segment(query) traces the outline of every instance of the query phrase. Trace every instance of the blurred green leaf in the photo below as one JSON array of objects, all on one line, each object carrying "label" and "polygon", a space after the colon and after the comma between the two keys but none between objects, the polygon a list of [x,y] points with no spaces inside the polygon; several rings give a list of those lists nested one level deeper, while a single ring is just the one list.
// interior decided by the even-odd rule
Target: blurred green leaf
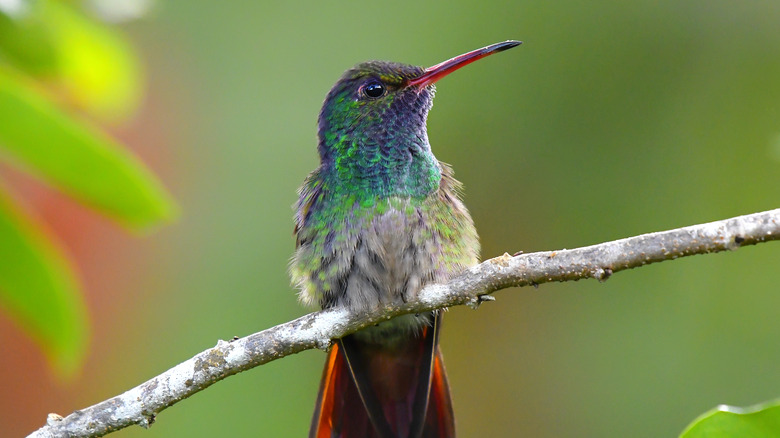
[{"label": "blurred green leaf", "polygon": [[744,437],[759,438],[780,437],[780,399],[770,402],[746,408],[721,405],[697,418],[679,437],[683,438],[723,438]]},{"label": "blurred green leaf", "polygon": [[55,85],[61,87],[72,102],[95,117],[105,121],[114,121],[126,118],[137,108],[142,92],[142,75],[135,53],[122,36],[101,23],[88,19],[68,4],[51,0],[40,0],[26,3],[24,11],[11,15],[0,13],[0,51],[11,64],[22,71],[54,81]]},{"label": "blurred green leaf", "polygon": [[134,227],[143,227],[170,219],[175,215],[175,205],[153,174],[147,170],[139,160],[94,127],[66,116],[45,99],[11,75],[0,72],[0,119],[4,120],[0,128],[0,152],[6,151],[14,161],[69,194],[105,212],[125,224]]},{"label": "blurred green leaf", "polygon": [[22,11],[12,15],[0,12],[0,50],[7,62],[28,73],[35,75],[54,75],[58,68],[58,58],[52,34],[40,14],[33,14]]},{"label": "blurred green leaf", "polygon": [[49,236],[45,236],[31,218],[12,206],[7,196],[0,191],[0,270],[0,301],[10,314],[42,347],[54,369],[65,376],[73,375],[83,361],[87,340],[87,325],[85,307],[77,285],[63,256],[51,242]]},{"label": "blurred green leaf", "polygon": [[[127,117],[138,105],[142,88],[141,72],[134,53],[123,37],[102,24],[83,16],[67,2],[38,0],[27,2],[0,4],[0,120],[0,159],[8,159],[83,202],[103,211],[127,226],[138,228],[156,224],[175,215],[175,206],[167,193],[142,163],[95,127],[65,114],[52,103],[52,94],[104,121],[113,121]],[[63,257],[31,218],[14,208],[7,198],[0,194],[0,303],[42,346],[56,370],[66,375],[73,373],[81,363],[86,345],[86,320],[79,288]]]},{"label": "blurred green leaf", "polygon": [[66,4],[50,0],[42,1],[44,18],[51,27],[59,54],[62,79],[66,88],[76,101],[85,107],[92,114],[106,120],[125,118],[134,112],[139,102],[142,88],[140,67],[136,60],[137,58],[131,47],[122,36],[104,25],[88,19]]}]

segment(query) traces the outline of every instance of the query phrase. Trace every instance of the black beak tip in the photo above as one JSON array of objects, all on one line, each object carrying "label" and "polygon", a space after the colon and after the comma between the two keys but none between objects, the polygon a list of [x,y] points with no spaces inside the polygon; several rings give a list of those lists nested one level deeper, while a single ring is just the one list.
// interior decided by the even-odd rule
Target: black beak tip
[{"label": "black beak tip", "polygon": [[500,43],[496,44],[495,50],[493,51],[498,52],[504,51],[522,44],[522,41],[511,40],[507,40],[507,41]]}]

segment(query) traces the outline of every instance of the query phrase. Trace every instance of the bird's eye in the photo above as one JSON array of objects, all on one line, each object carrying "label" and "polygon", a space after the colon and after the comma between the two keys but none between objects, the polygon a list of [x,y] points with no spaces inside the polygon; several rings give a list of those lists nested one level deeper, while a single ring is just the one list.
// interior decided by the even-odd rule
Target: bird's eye
[{"label": "bird's eye", "polygon": [[363,87],[363,91],[366,96],[373,99],[381,97],[385,92],[385,87],[382,83],[378,82],[371,82]]}]

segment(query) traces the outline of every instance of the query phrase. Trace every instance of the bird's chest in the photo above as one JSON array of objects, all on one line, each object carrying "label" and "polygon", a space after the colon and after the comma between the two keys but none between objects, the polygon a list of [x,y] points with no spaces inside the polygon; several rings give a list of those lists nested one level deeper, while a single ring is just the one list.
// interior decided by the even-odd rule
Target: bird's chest
[{"label": "bird's chest", "polygon": [[333,291],[339,295],[335,299],[354,308],[363,310],[373,308],[379,305],[398,304],[413,298],[424,284],[443,279],[444,270],[440,260],[441,243],[435,234],[430,220],[417,209],[410,207],[402,210],[392,209],[369,217],[357,232],[354,244],[342,250],[353,253],[350,269],[344,273],[346,277],[343,290]]},{"label": "bird's chest", "polygon": [[[442,195],[420,199],[410,198],[389,198],[365,208],[354,202],[350,208],[324,208],[308,214],[298,231],[299,246],[292,261],[291,272],[294,281],[301,289],[301,300],[310,303],[319,303],[323,308],[346,307],[359,313],[390,305],[397,305],[414,299],[426,284],[444,282],[476,261],[478,246],[472,222],[466,211],[454,196]],[[401,326],[419,327],[419,321],[399,321]]]},{"label": "bird's chest", "polygon": [[[448,269],[442,261],[441,240],[428,218],[420,209],[408,206],[400,209],[393,209],[364,217],[362,223],[337,251],[342,253],[341,261],[347,261],[338,282],[329,282],[338,286],[323,293],[338,305],[344,305],[358,311],[367,311],[384,305],[401,304],[414,298],[425,284],[447,280]],[[417,315],[406,315],[359,332],[364,342],[386,342],[390,339],[403,338],[421,326],[430,323],[430,314]]]}]

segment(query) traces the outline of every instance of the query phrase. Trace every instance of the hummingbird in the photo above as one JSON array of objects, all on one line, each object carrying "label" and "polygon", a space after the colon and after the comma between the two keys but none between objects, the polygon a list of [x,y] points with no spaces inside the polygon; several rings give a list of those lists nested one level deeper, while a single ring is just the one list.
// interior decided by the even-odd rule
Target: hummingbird
[{"label": "hummingbird", "polygon": [[[302,303],[326,308],[345,307],[358,314],[413,300],[425,285],[444,282],[478,262],[479,244],[474,224],[460,197],[461,184],[454,178],[452,168],[436,159],[429,143],[426,123],[438,80],[471,62],[522,44],[509,40],[469,52],[427,68],[392,62],[368,61],[347,70],[328,93],[319,115],[318,133],[319,166],[303,182],[295,208],[296,249],[289,269]],[[310,429],[310,438],[423,438],[455,437],[454,416],[447,377],[438,344],[442,315],[441,311],[401,316],[361,330],[336,341],[328,353]]]}]

